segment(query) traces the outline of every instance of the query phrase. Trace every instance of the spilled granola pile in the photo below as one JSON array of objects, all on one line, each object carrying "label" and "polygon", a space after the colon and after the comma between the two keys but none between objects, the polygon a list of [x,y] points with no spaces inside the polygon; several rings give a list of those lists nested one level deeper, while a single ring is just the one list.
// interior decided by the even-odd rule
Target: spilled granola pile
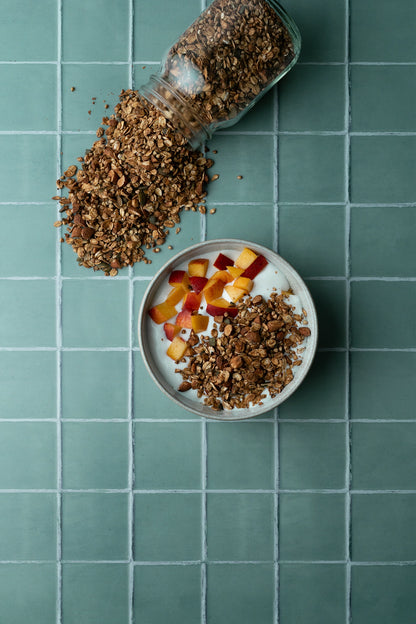
[{"label": "spilled granola pile", "polygon": [[180,221],[180,210],[204,210],[205,185],[208,181],[207,170],[214,163],[200,153],[192,150],[186,140],[163,115],[145,101],[136,91],[123,90],[113,115],[103,118],[103,126],[97,130],[97,139],[83,157],[78,157],[79,165],[71,165],[57,182],[58,189],[68,189],[68,197],[53,197],[61,203],[65,215],[55,226],[66,225],[65,241],[73,247],[80,265],[95,270],[102,270],[108,275],[116,275],[119,268],[139,262],[151,263],[145,250],[159,251],[159,246],[164,243],[170,229],[175,228]]},{"label": "spilled granola pile", "polygon": [[238,311],[236,318],[224,316],[215,318],[216,324],[210,336],[192,334],[188,340],[189,349],[185,367],[174,369],[182,375],[183,381],[179,387],[179,391],[197,390],[197,398],[203,398],[205,404],[215,410],[251,407],[262,402],[268,395],[272,398],[282,391],[294,378],[293,367],[302,364],[301,353],[305,350],[301,343],[312,333],[307,325],[306,312],[298,315],[286,299],[288,292],[272,292],[267,301],[260,294],[254,297],[246,296],[237,303]]}]

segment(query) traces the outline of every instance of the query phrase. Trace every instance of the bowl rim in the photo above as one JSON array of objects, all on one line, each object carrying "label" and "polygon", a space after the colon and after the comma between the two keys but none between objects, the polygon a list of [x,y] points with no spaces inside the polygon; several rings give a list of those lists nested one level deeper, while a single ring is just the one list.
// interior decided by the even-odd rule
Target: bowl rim
[{"label": "bowl rim", "polygon": [[[289,398],[298,388],[304,380],[310,369],[316,353],[318,340],[318,326],[316,308],[309,289],[300,275],[289,262],[273,250],[255,242],[234,238],[223,238],[219,239],[211,239],[197,243],[183,249],[170,258],[157,272],[151,279],[145,291],[139,308],[137,329],[140,353],[149,374],[163,394],[179,406],[201,417],[226,422],[250,419],[273,410]],[[144,329],[147,318],[147,313],[152,295],[157,292],[160,286],[159,282],[162,276],[174,269],[175,265],[184,261],[184,257],[211,246],[219,247],[210,251],[225,249],[235,246],[239,248],[248,247],[254,251],[273,258],[280,268],[291,285],[294,280],[300,288],[303,307],[308,307],[308,325],[311,330],[311,345],[308,351],[308,357],[301,374],[286,386],[284,390],[273,399],[271,404],[258,405],[247,408],[235,408],[231,410],[216,411],[202,403],[192,401],[185,396],[177,396],[178,391],[168,383],[164,385],[156,373],[157,366],[151,367],[151,353],[147,346]],[[199,408],[191,406],[195,403]]]}]

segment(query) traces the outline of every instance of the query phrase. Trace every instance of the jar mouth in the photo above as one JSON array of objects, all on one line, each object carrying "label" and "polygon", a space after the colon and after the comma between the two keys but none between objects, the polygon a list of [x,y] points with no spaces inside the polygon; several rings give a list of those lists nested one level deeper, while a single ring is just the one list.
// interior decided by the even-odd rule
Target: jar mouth
[{"label": "jar mouth", "polygon": [[152,74],[148,82],[139,89],[141,95],[170,121],[174,126],[187,140],[193,149],[197,149],[207,140],[211,138],[212,134],[207,126],[193,109],[189,102],[184,99],[171,84],[158,75]]}]

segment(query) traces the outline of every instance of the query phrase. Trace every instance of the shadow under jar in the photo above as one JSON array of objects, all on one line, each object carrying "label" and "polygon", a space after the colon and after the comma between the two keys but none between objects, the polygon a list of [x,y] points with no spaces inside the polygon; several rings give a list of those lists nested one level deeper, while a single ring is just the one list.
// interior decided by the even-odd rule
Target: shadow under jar
[{"label": "shadow under jar", "polygon": [[233,125],[279,80],[286,74],[297,61],[300,51],[301,40],[297,26],[280,5],[273,0],[215,0],[180,37],[164,56],[159,73],[151,76],[148,82],[140,89],[140,93],[170,120],[175,127],[185,136],[193,148],[197,148],[218,129]]}]

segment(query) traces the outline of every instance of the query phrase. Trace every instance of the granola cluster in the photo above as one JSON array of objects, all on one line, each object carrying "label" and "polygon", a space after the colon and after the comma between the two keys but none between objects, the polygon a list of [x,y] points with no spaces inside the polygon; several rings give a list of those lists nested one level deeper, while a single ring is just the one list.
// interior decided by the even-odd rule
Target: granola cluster
[{"label": "granola cluster", "polygon": [[103,123],[107,128],[100,127],[97,132],[98,139],[80,160],[80,169],[75,165],[70,166],[56,183],[59,189],[68,188],[68,197],[56,197],[66,215],[56,226],[66,225],[68,229],[64,240],[73,247],[80,265],[115,276],[118,269],[142,260],[146,263],[150,263],[145,250],[159,251],[159,246],[164,243],[169,231],[179,223],[181,209],[196,211],[206,195],[204,186],[208,180],[207,169],[214,163],[198,152],[192,150],[184,137],[175,131],[171,123],[135,91],[123,90],[113,116],[103,118]]},{"label": "granola cluster", "polygon": [[192,334],[188,340],[189,356],[185,367],[175,369],[181,374],[183,381],[179,387],[179,391],[196,390],[198,397],[203,399],[205,404],[216,410],[251,407],[262,402],[268,394],[273,398],[285,388],[294,378],[293,367],[301,365],[302,341],[312,333],[307,325],[306,312],[296,314],[293,307],[286,299],[289,292],[272,292],[267,301],[260,294],[254,297],[248,296],[237,303],[238,313],[235,318],[224,316],[214,318],[216,322],[210,336]]}]

